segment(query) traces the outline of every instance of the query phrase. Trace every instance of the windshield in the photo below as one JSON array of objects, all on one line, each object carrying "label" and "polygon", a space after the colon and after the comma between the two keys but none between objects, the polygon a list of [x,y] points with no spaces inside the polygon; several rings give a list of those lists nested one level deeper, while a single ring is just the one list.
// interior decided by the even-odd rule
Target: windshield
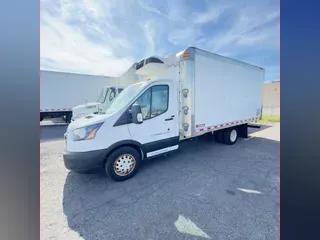
[{"label": "windshield", "polygon": [[116,112],[121,109],[126,105],[142,90],[145,85],[145,82],[141,82],[129,86],[123,90],[121,94],[118,95],[118,96],[113,102],[106,112],[106,114],[110,114]]},{"label": "windshield", "polygon": [[110,88],[103,88],[100,93],[98,97],[97,102],[104,103],[105,101],[106,96],[109,89]]}]

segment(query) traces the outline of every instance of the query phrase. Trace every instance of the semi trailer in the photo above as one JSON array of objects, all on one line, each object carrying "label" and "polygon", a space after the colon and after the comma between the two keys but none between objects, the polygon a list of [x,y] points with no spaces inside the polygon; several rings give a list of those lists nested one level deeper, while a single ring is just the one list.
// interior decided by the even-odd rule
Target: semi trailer
[{"label": "semi trailer", "polygon": [[76,106],[72,109],[72,119],[73,121],[81,117],[83,117],[92,113],[98,113],[105,112],[118,94],[120,94],[124,88],[134,82],[141,81],[144,77],[135,73],[136,69],[136,62],[130,68],[117,78],[115,80],[113,86],[104,86],[102,89],[96,102],[92,102],[83,104]]},{"label": "semi trailer", "polygon": [[130,178],[135,175],[143,161],[149,158],[159,156],[178,149],[181,142],[207,134],[212,135],[218,142],[228,145],[234,145],[239,137],[246,138],[248,134],[248,123],[261,119],[262,103],[262,91],[264,79],[264,68],[242,62],[193,47],[190,47],[178,53],[169,55],[165,58],[153,56],[143,60],[136,65],[136,74],[150,77],[151,78],[127,86],[113,102],[104,114],[91,114],[70,124],[64,136],[66,145],[63,155],[65,167],[70,170],[80,173],[84,173],[101,167],[114,181],[122,181]]},{"label": "semi trailer", "polygon": [[41,70],[40,75],[40,122],[45,118],[60,117],[65,117],[66,122],[70,122],[72,115],[72,108],[75,106],[88,101],[96,101],[100,90],[106,85],[113,83],[115,78],[111,77],[79,74],[60,72]]}]

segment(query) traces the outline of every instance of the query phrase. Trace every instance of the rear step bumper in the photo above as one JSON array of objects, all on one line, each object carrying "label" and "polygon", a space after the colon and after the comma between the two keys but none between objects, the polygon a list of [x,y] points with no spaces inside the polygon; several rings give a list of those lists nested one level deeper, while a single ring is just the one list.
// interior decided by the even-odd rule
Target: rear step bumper
[{"label": "rear step bumper", "polygon": [[261,125],[252,124],[248,124],[247,127],[252,128],[261,128]]}]

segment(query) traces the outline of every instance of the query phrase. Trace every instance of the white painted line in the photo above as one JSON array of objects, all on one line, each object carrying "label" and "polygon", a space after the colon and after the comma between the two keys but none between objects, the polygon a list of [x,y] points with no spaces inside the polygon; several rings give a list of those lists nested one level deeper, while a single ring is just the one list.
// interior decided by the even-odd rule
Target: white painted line
[{"label": "white painted line", "polygon": [[211,239],[211,237],[209,236],[203,231],[194,223],[190,220],[180,215],[179,216],[175,223],[174,224],[177,229],[179,232],[195,236]]},{"label": "white painted line", "polygon": [[247,193],[262,194],[262,192],[254,190],[247,189],[237,188],[239,190]]}]

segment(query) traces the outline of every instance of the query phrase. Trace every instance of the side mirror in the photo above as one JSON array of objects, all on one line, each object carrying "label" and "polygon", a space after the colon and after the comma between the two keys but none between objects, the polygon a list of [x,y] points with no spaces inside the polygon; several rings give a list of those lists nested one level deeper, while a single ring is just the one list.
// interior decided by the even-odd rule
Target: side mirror
[{"label": "side mirror", "polygon": [[143,118],[141,108],[141,106],[137,104],[133,104],[135,105],[132,105],[130,112],[132,117],[132,122],[136,124],[141,124],[143,122]]}]

